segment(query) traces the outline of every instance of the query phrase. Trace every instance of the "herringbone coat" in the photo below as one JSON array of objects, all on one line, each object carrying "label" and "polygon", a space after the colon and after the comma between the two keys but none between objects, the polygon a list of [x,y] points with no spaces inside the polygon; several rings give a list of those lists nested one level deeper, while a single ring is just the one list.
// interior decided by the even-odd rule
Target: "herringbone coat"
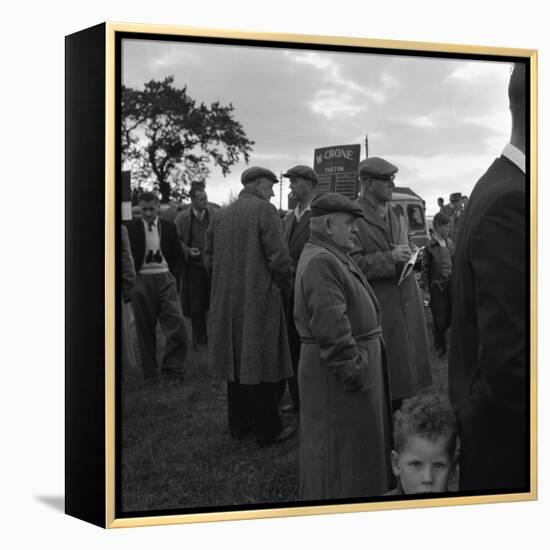
[{"label": "herringbone coat", "polygon": [[209,319],[209,335],[211,363],[220,375],[228,380],[244,384],[273,383],[292,376],[292,370],[284,310],[291,286],[291,272],[288,248],[284,241],[280,222],[275,207],[251,190],[244,189],[234,203],[216,212],[207,231],[205,255],[206,268],[211,275],[211,299]]}]

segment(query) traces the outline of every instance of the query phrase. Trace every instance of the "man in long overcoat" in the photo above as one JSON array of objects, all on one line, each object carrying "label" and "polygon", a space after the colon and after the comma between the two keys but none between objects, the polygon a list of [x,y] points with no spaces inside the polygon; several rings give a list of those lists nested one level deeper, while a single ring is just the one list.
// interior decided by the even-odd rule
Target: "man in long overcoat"
[{"label": "man in long overcoat", "polygon": [[260,445],[281,441],[292,435],[293,426],[283,428],[279,412],[280,385],[292,372],[284,308],[291,288],[290,258],[276,209],[268,200],[274,195],[272,188],[277,179],[274,173],[262,167],[253,167],[244,171],[241,177],[244,188],[235,202],[216,212],[207,232],[205,259],[207,269],[212,275],[209,323],[211,362],[228,382],[228,412],[230,433],[237,438],[253,431]]},{"label": "man in long overcoat", "polygon": [[192,187],[189,193],[191,200],[191,206],[181,211],[176,217],[174,221],[185,260],[181,272],[180,283],[180,291],[183,314],[191,319],[194,347],[207,343],[206,313],[209,307],[209,296],[210,292],[208,277],[204,265],[204,252],[206,231],[215,211],[208,205],[206,192],[201,187]]},{"label": "man in long overcoat", "polygon": [[294,317],[302,343],[299,368],[300,412],[300,499],[311,500],[378,496],[390,490],[391,415],[388,374],[383,352],[379,305],[374,293],[361,271],[348,254],[352,247],[356,231],[355,218],[362,215],[361,210],[352,201],[337,193],[323,193],[312,201],[310,238],[303,250],[297,268]]},{"label": "man in long overcoat", "polygon": [[527,301],[527,245],[525,169],[526,119],[526,88],[525,65],[515,64],[509,86],[510,109],[512,114],[512,134],[510,142],[477,183],[469,199],[463,216],[461,232],[456,249],[453,273],[453,294],[454,298],[449,365],[449,386],[451,400],[457,412],[461,442],[460,461],[460,490],[528,489],[528,380],[526,315]]},{"label": "man in long overcoat", "polygon": [[399,408],[402,399],[412,396],[422,387],[430,384],[432,380],[427,331],[422,297],[413,272],[398,284],[403,267],[411,255],[405,222],[394,210],[390,202],[397,167],[381,158],[371,157],[360,163],[359,174],[361,185],[361,197],[355,202],[362,210],[364,217],[358,220],[358,248],[352,252],[352,256],[372,286],[382,308],[382,326],[388,357],[391,385],[391,392],[394,409]]}]

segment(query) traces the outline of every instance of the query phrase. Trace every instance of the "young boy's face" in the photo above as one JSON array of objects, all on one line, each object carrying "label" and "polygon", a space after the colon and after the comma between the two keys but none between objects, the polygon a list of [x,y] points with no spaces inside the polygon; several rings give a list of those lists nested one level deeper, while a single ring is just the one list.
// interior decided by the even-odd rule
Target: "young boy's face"
[{"label": "young boy's face", "polygon": [[392,450],[392,467],[394,475],[400,479],[403,490],[405,494],[440,492],[447,492],[449,478],[454,468],[453,458],[449,454],[449,438],[442,436],[433,441],[425,437],[415,435],[407,436],[403,449],[398,453]]},{"label": "young boy's face", "polygon": [[435,224],[434,229],[442,238],[446,238],[449,236],[450,230],[450,224]]}]

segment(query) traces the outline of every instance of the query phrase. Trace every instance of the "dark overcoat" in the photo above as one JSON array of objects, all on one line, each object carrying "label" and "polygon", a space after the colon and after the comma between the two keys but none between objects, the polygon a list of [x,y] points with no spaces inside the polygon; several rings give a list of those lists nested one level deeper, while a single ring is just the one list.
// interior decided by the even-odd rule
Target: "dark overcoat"
[{"label": "dark overcoat", "polygon": [[281,224],[275,207],[252,190],[244,189],[236,201],[215,213],[207,232],[205,255],[206,268],[211,275],[211,298],[209,318],[210,351],[212,364],[225,379],[243,384],[273,383],[291,376],[292,372],[284,308],[291,286],[290,254],[283,238]]},{"label": "dark overcoat", "polygon": [[526,320],[527,253],[526,248],[526,205],[525,176],[518,167],[505,157],[499,157],[474,187],[463,215],[460,236],[456,248],[453,270],[453,294],[454,298],[449,365],[449,386],[451,400],[458,413],[461,434],[460,473],[460,490],[524,488],[527,482],[527,423],[528,412],[526,395],[528,380]]},{"label": "dark overcoat", "polygon": [[[180,289],[181,293],[183,314],[188,317],[192,315],[208,310],[209,304],[209,299],[208,278],[204,267],[202,255],[195,264],[190,255],[190,248],[189,243],[191,235],[192,215],[192,208],[190,207],[178,212],[174,222],[184,257],[180,278]],[[208,221],[212,220],[215,211],[211,206],[207,206],[205,215]],[[205,251],[201,250],[201,255]]]},{"label": "dark overcoat", "polygon": [[391,485],[391,416],[388,374],[383,352],[378,302],[366,279],[350,257],[332,245],[316,228],[312,228],[311,238],[304,248],[298,264],[296,280],[294,317],[302,342],[298,373],[300,396],[300,499],[312,500],[375,496],[388,492]]},{"label": "dark overcoat", "polygon": [[388,205],[389,228],[369,200],[361,199],[355,202],[362,208],[365,219],[358,218],[358,249],[352,256],[367,278],[373,289],[381,306],[383,334],[387,352],[391,384],[391,394],[393,400],[409,397],[415,394],[420,388],[430,384],[432,380],[427,330],[422,297],[413,272],[399,285],[397,284],[404,264],[396,264],[392,257],[392,249],[394,245],[409,243],[405,225],[401,218],[397,216],[392,206]]},{"label": "dark overcoat", "polygon": [[293,274],[295,272],[298,260],[305,245],[309,238],[310,231],[309,228],[309,222],[311,215],[311,211],[307,210],[304,212],[299,222],[297,220],[293,209],[285,215],[283,226],[284,226],[284,237],[289,249],[289,253],[292,261]]}]

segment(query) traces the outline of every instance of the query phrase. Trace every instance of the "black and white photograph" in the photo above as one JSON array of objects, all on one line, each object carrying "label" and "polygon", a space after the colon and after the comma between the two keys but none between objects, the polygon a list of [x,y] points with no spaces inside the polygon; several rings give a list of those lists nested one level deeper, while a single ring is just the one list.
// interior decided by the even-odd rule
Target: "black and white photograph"
[{"label": "black and white photograph", "polygon": [[66,4],[22,0],[4,5],[2,102],[4,194],[2,288],[2,488],[2,548],[111,549],[335,550],[345,546],[403,550],[536,549],[547,539],[550,508],[549,439],[550,290],[548,191],[549,169],[550,35],[543,2],[505,3],[494,0],[355,2],[209,0],[202,2],[124,0]]},{"label": "black and white photograph", "polygon": [[118,284],[116,502],[117,517],[372,503],[494,495],[532,494],[530,318],[530,66],[528,58],[500,53],[453,53],[205,37],[152,35],[125,32],[117,38],[116,89]]}]

